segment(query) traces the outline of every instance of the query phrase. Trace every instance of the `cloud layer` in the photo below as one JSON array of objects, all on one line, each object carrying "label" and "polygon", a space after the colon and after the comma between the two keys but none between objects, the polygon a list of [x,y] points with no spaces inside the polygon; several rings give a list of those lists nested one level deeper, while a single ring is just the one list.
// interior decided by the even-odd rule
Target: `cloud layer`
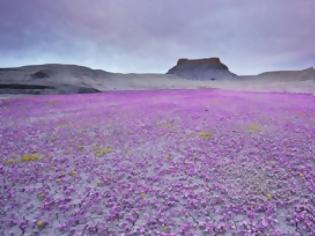
[{"label": "cloud layer", "polygon": [[11,0],[1,0],[0,5],[0,67],[53,62],[79,64],[110,71],[129,72],[164,72],[176,63],[178,57],[196,58],[218,56],[237,74],[256,74],[267,70],[290,69],[299,69],[315,65],[315,0],[237,0],[195,0],[158,0],[154,1],[142,0],[31,0],[27,1]]}]

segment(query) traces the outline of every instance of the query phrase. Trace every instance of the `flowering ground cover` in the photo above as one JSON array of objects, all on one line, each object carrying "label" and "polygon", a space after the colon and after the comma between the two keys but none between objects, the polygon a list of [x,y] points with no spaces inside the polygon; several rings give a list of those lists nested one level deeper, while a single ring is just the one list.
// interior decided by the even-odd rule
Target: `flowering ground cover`
[{"label": "flowering ground cover", "polygon": [[0,102],[0,235],[293,235],[315,235],[315,97],[308,95],[272,93],[248,93],[201,89],[193,90],[138,91],[111,92],[100,94],[76,95],[37,96],[4,100]]}]

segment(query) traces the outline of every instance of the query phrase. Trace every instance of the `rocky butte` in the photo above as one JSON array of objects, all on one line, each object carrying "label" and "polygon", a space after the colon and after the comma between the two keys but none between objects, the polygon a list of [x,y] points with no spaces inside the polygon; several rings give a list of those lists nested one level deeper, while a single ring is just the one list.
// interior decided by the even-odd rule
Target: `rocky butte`
[{"label": "rocky butte", "polygon": [[190,60],[192,59],[179,59],[176,66],[175,66],[168,71],[167,74],[171,74],[188,79],[197,80],[215,80],[230,79],[234,79],[238,76],[230,72],[227,66],[221,62],[219,58],[215,57],[214,58],[196,59]]}]

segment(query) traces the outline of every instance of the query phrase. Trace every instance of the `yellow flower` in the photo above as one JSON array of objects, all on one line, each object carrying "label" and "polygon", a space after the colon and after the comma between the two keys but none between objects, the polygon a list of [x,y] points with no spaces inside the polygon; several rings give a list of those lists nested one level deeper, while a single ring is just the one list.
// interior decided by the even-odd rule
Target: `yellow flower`
[{"label": "yellow flower", "polygon": [[25,154],[22,156],[21,161],[25,162],[36,161],[40,160],[41,159],[39,155],[36,153],[32,153],[34,154]]},{"label": "yellow flower", "polygon": [[69,172],[69,175],[74,177],[75,175],[76,177],[77,173],[75,170],[73,170]]},{"label": "yellow flower", "polygon": [[169,162],[170,161],[173,159],[171,154],[168,154],[166,158]]},{"label": "yellow flower", "polygon": [[112,148],[110,147],[106,147],[102,148],[97,148],[95,151],[95,156],[98,157],[102,157],[106,155],[112,151]]},{"label": "yellow flower", "polygon": [[170,231],[170,228],[169,227],[164,225],[163,227],[162,225],[162,232],[167,233],[171,232]]},{"label": "yellow flower", "polygon": [[12,165],[18,163],[18,161],[13,159],[7,159],[9,160],[5,160],[4,163],[8,165]]},{"label": "yellow flower", "polygon": [[255,132],[253,133],[261,132],[262,131],[262,127],[258,124],[253,124],[255,123],[248,125],[247,128],[250,132]]},{"label": "yellow flower", "polygon": [[71,152],[71,148],[70,150],[69,148],[65,150],[62,152],[66,155],[70,155],[72,151]]},{"label": "yellow flower", "polygon": [[199,137],[202,139],[206,140],[210,140],[212,138],[212,134],[209,132],[203,131],[199,131],[201,132],[198,132]]},{"label": "yellow flower", "polygon": [[36,225],[38,229],[42,229],[46,227],[45,226],[48,224],[46,222],[41,220],[37,220],[36,223]]},{"label": "yellow flower", "polygon": [[273,195],[271,193],[267,193],[266,196],[268,200],[272,200],[273,199]]}]

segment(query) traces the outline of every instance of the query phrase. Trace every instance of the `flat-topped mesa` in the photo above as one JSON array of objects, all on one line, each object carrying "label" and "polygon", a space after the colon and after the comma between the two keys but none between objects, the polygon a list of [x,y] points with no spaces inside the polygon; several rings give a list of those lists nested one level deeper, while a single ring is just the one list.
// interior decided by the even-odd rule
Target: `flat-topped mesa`
[{"label": "flat-topped mesa", "polygon": [[196,59],[191,60],[183,58],[177,61],[177,65],[168,71],[167,74],[172,74],[189,79],[200,80],[208,80],[227,79],[236,78],[237,76],[229,71],[228,67],[220,61],[220,59],[216,57],[212,57],[214,58]]},{"label": "flat-topped mesa", "polygon": [[177,66],[182,66],[180,65],[187,66],[202,67],[206,67],[219,68],[228,70],[228,67],[222,63],[221,62],[219,58],[215,57],[214,58],[196,59],[191,60],[189,59],[179,59],[177,63]]}]

